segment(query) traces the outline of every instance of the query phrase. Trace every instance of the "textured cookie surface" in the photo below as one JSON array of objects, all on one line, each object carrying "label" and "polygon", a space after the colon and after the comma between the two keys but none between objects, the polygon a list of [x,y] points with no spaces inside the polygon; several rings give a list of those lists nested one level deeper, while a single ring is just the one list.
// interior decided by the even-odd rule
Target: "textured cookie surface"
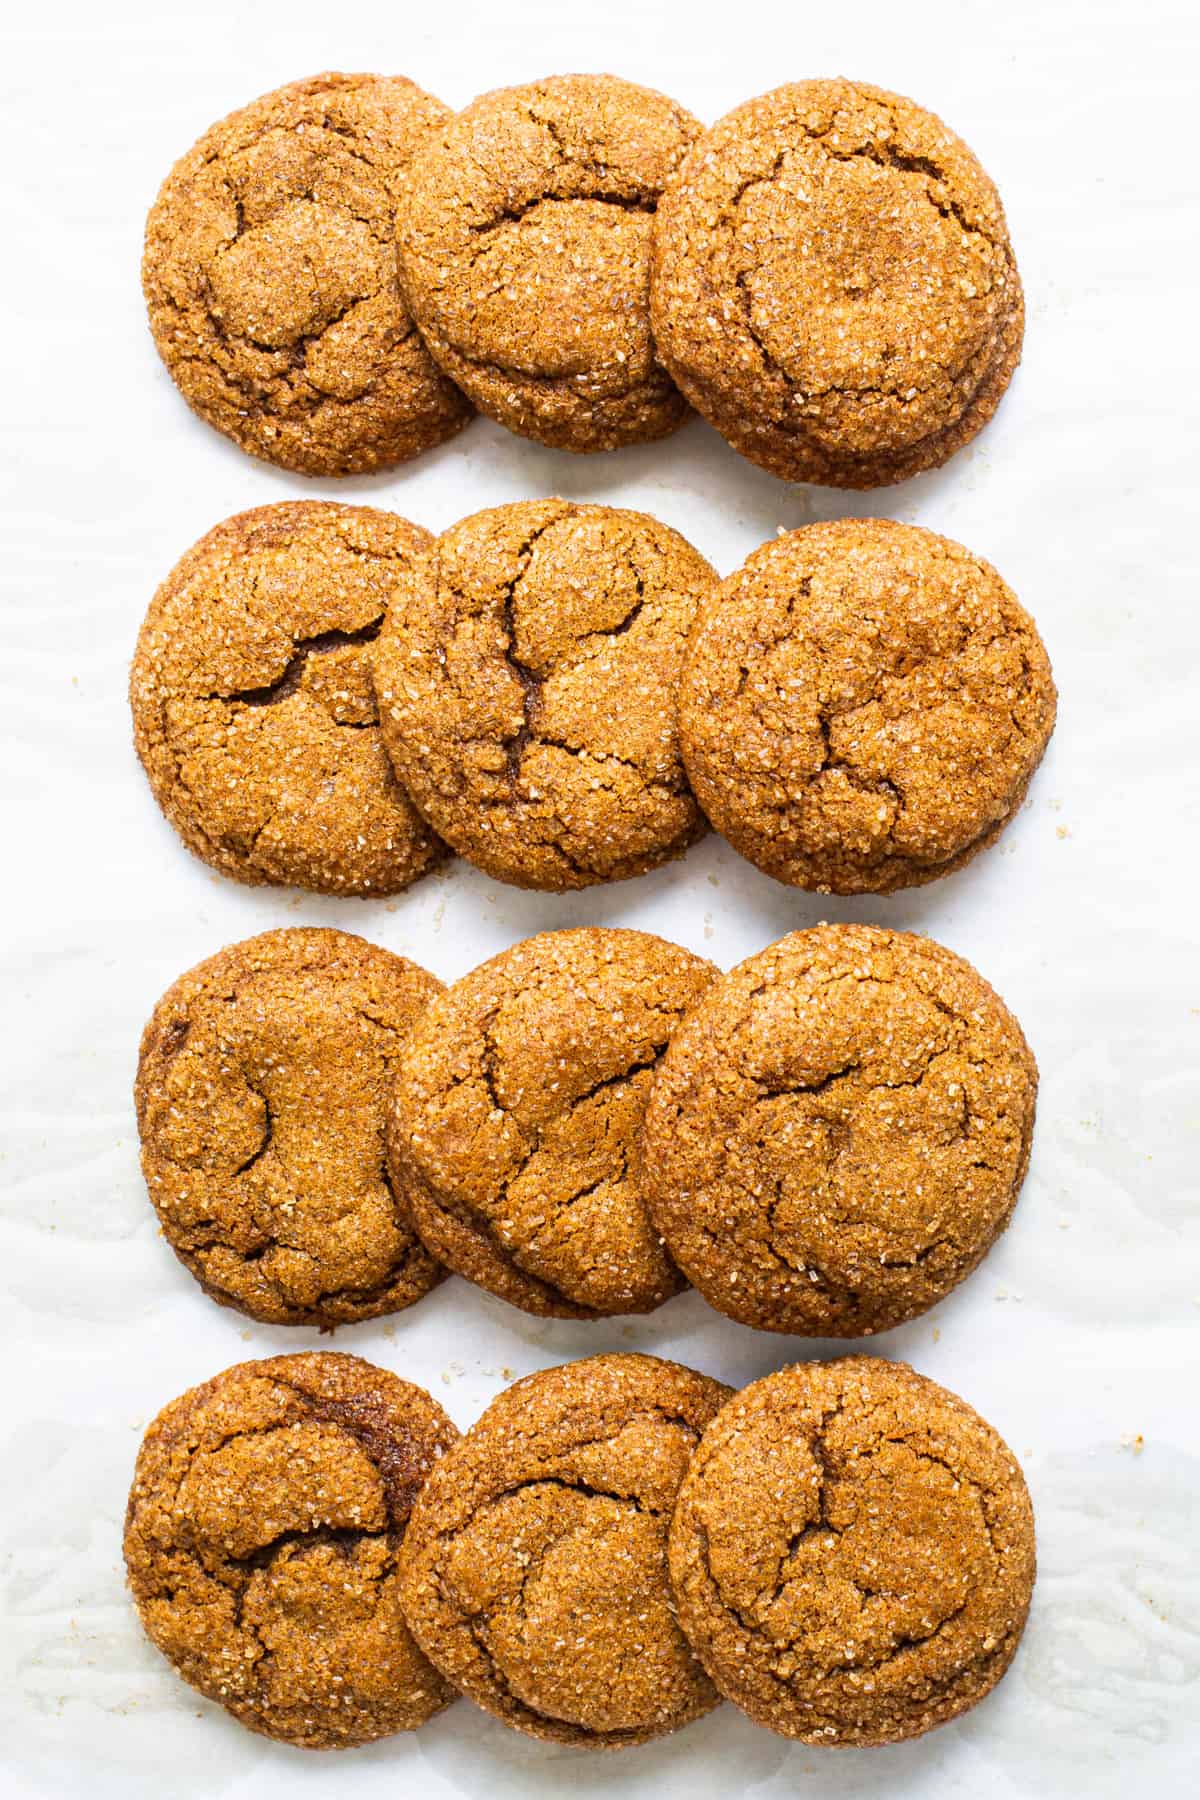
[{"label": "textured cookie surface", "polygon": [[421,135],[447,118],[447,108],[403,78],[326,74],[271,92],[212,127],[172,169],[148,217],[142,279],[154,338],[170,374],[195,412],[251,453],[302,473],[330,475],[369,471],[405,459],[455,433],[470,415],[470,405],[428,356],[400,294],[394,255],[395,212],[405,171]]},{"label": "textured cookie surface", "polygon": [[649,322],[650,237],[657,198],[701,128],[681,107],[655,92],[606,75],[571,75],[486,94],[429,134],[414,159],[407,197],[400,214],[400,268],[408,303],[434,356],[481,410],[516,432],[571,451],[598,450],[661,437],[681,423],[686,406],[656,358]]},{"label": "textured cookie surface", "polygon": [[951,541],[916,527],[875,520],[842,520],[795,530],[764,545],[702,605],[690,642],[680,699],[680,735],[691,784],[709,820],[750,860],[782,881],[829,893],[887,892],[933,879],[961,865],[996,836],[1019,806],[1054,725],[1056,697],[1049,662],[1033,621],[990,565]]},{"label": "textured cookie surface", "polygon": [[1036,1098],[1036,1065],[1015,1019],[970,964],[924,937],[866,927],[833,924],[791,934],[715,982],[675,1034],[652,1083],[642,1134],[641,1191],[653,1221],[685,1275],[715,1308],[751,1326],[815,1336],[867,1336],[922,1313],[971,1272],[1009,1221],[1029,1159]]},{"label": "textured cookie surface", "polygon": [[402,1595],[407,1621],[422,1648],[447,1679],[507,1723],[536,1737],[582,1746],[614,1748],[639,1743],[679,1727],[714,1707],[718,1697],[690,1650],[675,1619],[666,1568],[667,1534],[677,1491],[701,1433],[731,1393],[722,1384],[678,1365],[643,1355],[604,1355],[530,1375],[500,1395],[436,1470],[414,1511],[402,1558]]},{"label": "textured cookie surface", "polygon": [[401,1060],[389,1130],[391,1170],[425,1244],[441,1262],[492,1292],[532,1313],[577,1317],[649,1311],[684,1285],[644,1213],[635,1168],[635,1147],[653,1071],[679,1021],[717,975],[713,965],[656,937],[630,930],[592,928],[541,934],[493,958],[446,991],[420,1019]]},{"label": "textured cookie surface", "polygon": [[338,931],[284,928],[229,947],[180,978],[160,1000],[143,1034],[136,1089],[143,1171],[165,1235],[175,1252],[214,1298],[266,1322],[331,1326],[402,1309],[427,1292],[443,1273],[418,1241],[404,1200],[391,1185],[385,1161],[386,1116],[400,1053],[415,1019],[441,987],[434,977],[405,959]]},{"label": "textured cookie surface", "polygon": [[126,1518],[125,1557],[130,1585],[147,1635],[185,1679],[252,1729],[296,1745],[328,1749],[359,1744],[420,1725],[455,1697],[412,1640],[399,1607],[398,1555],[413,1502],[434,1462],[459,1436],[454,1426],[425,1391],[352,1356],[315,1352],[237,1365],[173,1401],[153,1420],[139,1452]]},{"label": "textured cookie surface", "polygon": [[632,876],[677,855],[704,830],[704,822],[686,781],[677,735],[676,698],[686,641],[698,604],[717,580],[711,568],[679,535],[639,512],[547,500],[491,508],[452,526],[401,580],[373,656],[383,735],[401,781],[431,823],[459,852],[501,881],[556,891]]},{"label": "textured cookie surface", "polygon": [[161,809],[193,852],[224,873],[249,884],[291,884],[333,894],[384,895],[402,890],[445,853],[395,779],[381,736],[369,667],[369,646],[380,630],[392,587],[430,541],[428,533],[393,514],[323,502],[290,502],[244,512],[217,526],[186,554],[158,590],[143,622],[131,671],[130,692],[136,747]]},{"label": "textured cookie surface", "polygon": [[1020,283],[998,194],[970,150],[934,116],[906,99],[861,83],[823,79],[786,85],[732,111],[695,144],[658,207],[654,247],[651,318],[659,353],[688,399],[745,455],[784,479],[858,488],[893,482],[943,462],[991,418],[1019,358],[1024,316]]},{"label": "textured cookie surface", "polygon": [[965,1402],[901,1364],[852,1358],[785,1368],[750,1385],[732,1400],[706,1432],[681,1488],[670,1536],[670,1571],[682,1625],[717,1687],[755,1720],[777,1732],[815,1744],[873,1745],[913,1738],[967,1710],[987,1694],[1009,1667],[1026,1621],[1035,1573],[1034,1521],[1023,1474],[1006,1444]]}]

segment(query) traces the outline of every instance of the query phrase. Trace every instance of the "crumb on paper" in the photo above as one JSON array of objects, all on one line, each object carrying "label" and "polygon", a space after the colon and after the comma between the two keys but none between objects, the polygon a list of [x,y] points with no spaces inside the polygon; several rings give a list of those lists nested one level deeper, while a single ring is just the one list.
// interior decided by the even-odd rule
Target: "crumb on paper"
[{"label": "crumb on paper", "polygon": [[1144,1436],[1140,1433],[1134,1434],[1124,1434],[1120,1440],[1121,1448],[1136,1456],[1140,1456],[1143,1452],[1145,1447]]},{"label": "crumb on paper", "polygon": [[1071,832],[1068,826],[1060,824],[1056,828],[1056,836],[1060,839],[1066,839],[1071,836]]}]

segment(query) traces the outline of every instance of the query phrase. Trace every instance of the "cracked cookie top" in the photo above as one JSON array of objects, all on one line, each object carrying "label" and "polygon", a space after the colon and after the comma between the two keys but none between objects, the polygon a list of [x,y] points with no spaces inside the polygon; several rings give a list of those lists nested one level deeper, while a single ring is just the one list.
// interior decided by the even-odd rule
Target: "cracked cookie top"
[{"label": "cracked cookie top", "polygon": [[681,1271],[716,1309],[750,1326],[811,1336],[864,1337],[926,1311],[974,1269],[1009,1220],[1028,1164],[1035,1111],[1037,1068],[1017,1021],[970,964],[927,938],[862,926],[828,925],[788,935],[713,984],[677,1030],[651,1083],[641,1138],[639,1191]]},{"label": "cracked cookie top", "polygon": [[642,1209],[634,1149],[654,1068],[683,1016],[717,975],[713,965],[662,939],[633,930],[586,928],[538,935],[494,957],[440,995],[414,1029],[400,1064],[389,1128],[389,1152],[394,1183],[405,1197],[422,1240],[437,1259],[478,1285],[533,1314],[584,1318],[652,1310],[684,1285]]},{"label": "cracked cookie top", "polygon": [[399,1310],[419,1299],[443,1274],[418,1240],[404,1199],[391,1183],[385,1160],[386,1115],[399,1058],[412,1024],[441,985],[418,965],[341,931],[296,928],[273,931],[229,947],[182,976],[160,1000],[143,1034],[135,1090],[143,1170],[165,1236],[182,1262],[216,1300],[268,1323],[332,1326]]},{"label": "cracked cookie top", "polygon": [[960,866],[995,838],[1019,807],[1054,726],[1056,697],[1048,659],[1033,621],[992,567],[954,542],[912,525],[857,519],[815,524],[768,541],[702,603],[691,637],[680,688],[679,733],[692,788],[711,823],[746,857],[779,880],[826,893],[886,892],[932,880]]},{"label": "cracked cookie top", "polygon": [[976,1705],[1006,1673],[1028,1614],[1035,1571],[1034,1520],[1024,1477],[1008,1446],[965,1402],[902,1364],[856,1357],[788,1367],[751,1384],[728,1403],[705,1433],[681,1487],[670,1533],[670,1573],[684,1630],[719,1690],[763,1726],[813,1744],[876,1745],[915,1737]]},{"label": "cracked cookie top", "polygon": [[560,448],[589,452],[662,437],[682,423],[686,405],[657,359],[650,330],[648,293],[651,231],[657,199],[701,126],[662,94],[607,75],[568,75],[486,94],[429,133],[415,157],[399,222],[400,270],[407,299],[433,356],[482,411],[517,433]]},{"label": "cracked cookie top", "polygon": [[369,665],[369,645],[380,631],[391,589],[431,537],[396,514],[323,502],[286,502],[239,514],[214,528],[184,556],[153,597],[140,633],[131,671],[130,694],[137,751],[162,810],[193,852],[226,874],[249,884],[291,884],[330,894],[378,895],[399,892],[442,857],[442,848],[395,779],[381,739]]},{"label": "cracked cookie top", "polygon": [[408,162],[423,133],[449,116],[446,107],[402,77],[324,74],[266,95],[212,127],[170,172],[148,217],[142,280],[155,342],[172,378],[196,413],[251,453],[301,473],[329,475],[363,472],[397,463],[454,434],[471,414],[470,405],[430,358],[402,299],[395,267],[395,212]]},{"label": "cracked cookie top", "polygon": [[717,580],[714,571],[684,539],[646,514],[550,499],[489,508],[454,525],[401,578],[373,656],[383,735],[400,779],[430,823],[453,847],[489,874],[520,886],[560,891],[637,875],[681,853],[705,828],[687,782],[676,733],[676,693],[688,635],[698,604]]},{"label": "cracked cookie top", "polygon": [[414,1510],[401,1562],[402,1595],[409,1627],[431,1661],[457,1687],[506,1723],[537,1737],[574,1745],[613,1748],[645,1742],[711,1710],[719,1697],[695,1659],[675,1619],[666,1566],[667,1533],[677,1491],[701,1433],[731,1394],[727,1387],[694,1371],[649,1355],[602,1355],[530,1375],[502,1393],[434,1471]]},{"label": "cracked cookie top", "polygon": [[784,479],[858,488],[895,482],[943,462],[991,418],[1019,358],[1024,317],[1020,283],[999,196],[970,150],[933,115],[900,96],[860,83],[817,79],[783,86],[732,111],[695,144],[661,200],[655,227],[651,312],[659,353],[685,395],[743,454]]},{"label": "cracked cookie top", "polygon": [[421,1653],[404,1623],[399,1601],[398,1556],[413,1503],[433,1464],[459,1437],[455,1427],[425,1391],[353,1356],[311,1352],[240,1364],[181,1396],[157,1415],[142,1442],[128,1504],[124,1545],[129,1583],[146,1633],[184,1678],[254,1731],[311,1749],[346,1747],[416,1727],[447,1705],[455,1695]]}]

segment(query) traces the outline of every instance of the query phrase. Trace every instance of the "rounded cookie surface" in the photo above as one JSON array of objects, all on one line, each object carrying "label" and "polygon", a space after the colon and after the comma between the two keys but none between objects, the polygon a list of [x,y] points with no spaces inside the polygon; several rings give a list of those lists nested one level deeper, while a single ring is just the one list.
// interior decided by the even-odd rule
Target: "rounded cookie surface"
[{"label": "rounded cookie surface", "polygon": [[416,1019],[441,985],[419,966],[339,930],[283,928],[229,947],[180,978],[160,1000],[143,1034],[135,1092],[144,1176],[165,1236],[179,1258],[213,1298],[267,1323],[333,1326],[400,1310],[426,1294],[444,1273],[417,1239],[404,1199],[389,1180],[385,1154],[386,1116],[401,1049]]},{"label": "rounded cookie surface", "polygon": [[415,158],[399,220],[401,277],[409,303],[432,354],[482,411],[517,433],[569,451],[594,451],[661,437],[681,424],[687,407],[656,357],[649,321],[650,238],[656,201],[701,127],[681,108],[661,94],[608,75],[567,75],[483,95],[428,136]]},{"label": "rounded cookie surface", "polygon": [[782,478],[855,488],[892,483],[943,462],[988,423],[1019,360],[1024,317],[1022,292],[999,196],[972,153],[938,118],[906,99],[860,82],[817,80],[786,85],[734,109],[696,143],[664,195],[656,219],[651,307],[659,353],[689,401],[743,454]]},{"label": "rounded cookie surface", "polygon": [[778,880],[827,893],[885,892],[927,882],[960,866],[996,837],[1019,807],[1053,729],[1056,699],[1048,658],[1033,621],[992,567],[953,542],[918,527],[877,520],[841,520],[792,531],[765,544],[703,604],[692,633],[680,693],[680,737],[691,784],[709,820],[741,853]]},{"label": "rounded cookie surface", "polygon": [[172,1402],[154,1419],[141,1445],[127,1509],[124,1548],[129,1582],[145,1631],[182,1677],[252,1730],[304,1748],[350,1747],[420,1725],[456,1697],[417,1647],[400,1608],[398,1557],[413,1502],[434,1463],[459,1437],[454,1426],[425,1391],[353,1356],[311,1352],[236,1365]]},{"label": "rounded cookie surface", "polygon": [[389,1127],[390,1168],[425,1245],[441,1263],[532,1314],[585,1318],[652,1310],[684,1285],[645,1215],[635,1168],[636,1143],[653,1072],[679,1022],[717,975],[713,965],[656,937],[632,930],[587,928],[542,934],[499,954],[445,991],[421,1018],[400,1063]]},{"label": "rounded cookie surface", "polygon": [[965,1712],[991,1690],[1011,1664],[1028,1613],[1035,1573],[1034,1523],[1026,1483],[1014,1456],[994,1430],[957,1397],[903,1365],[860,1357],[787,1367],[753,1383],[732,1399],[704,1434],[681,1488],[670,1534],[670,1571],[683,1628],[719,1690],[761,1725],[816,1745],[878,1745],[912,1738]]},{"label": "rounded cookie surface", "polygon": [[790,934],[714,983],[674,1036],[652,1083],[641,1136],[640,1189],[651,1217],[684,1274],[716,1309],[750,1326],[814,1336],[863,1337],[926,1311],[971,1272],[1009,1221],[1028,1165],[1036,1103],[1037,1068],[1016,1020],[970,964],[927,938],[863,926],[831,925]]},{"label": "rounded cookie surface", "polygon": [[395,779],[381,736],[369,665],[369,646],[380,630],[392,587],[430,541],[429,534],[395,514],[323,502],[287,502],[236,515],[213,529],[188,552],[159,588],[142,624],[129,680],[136,749],[162,811],[191,850],[208,863],[245,884],[290,884],[330,894],[382,895],[400,891],[442,858],[444,850]]},{"label": "rounded cookie surface", "polygon": [[434,1473],[415,1509],[404,1548],[401,1575],[405,1616],[420,1646],[449,1681],[506,1723],[536,1737],[582,1747],[616,1748],[636,1744],[677,1728],[711,1709],[719,1698],[691,1652],[674,1615],[666,1568],[667,1533],[676,1495],[700,1435],[731,1393],[727,1387],[697,1372],[648,1355],[603,1355],[529,1375],[501,1394]]},{"label": "rounded cookie surface", "polygon": [[679,535],[644,514],[548,499],[488,509],[456,524],[403,576],[374,652],[375,684],[385,742],[401,781],[434,828],[463,855],[495,878],[521,886],[558,891],[631,877],[680,854],[706,828],[684,773],[676,725],[676,697],[686,644],[697,607],[717,578],[711,568]]},{"label": "rounded cookie surface", "polygon": [[287,468],[314,475],[360,473],[394,464],[448,438],[466,422],[472,408],[428,355],[403,301],[395,268],[394,219],[405,171],[420,137],[448,116],[445,106],[403,78],[327,73],[266,95],[212,127],[172,169],[148,217],[142,281],[156,345],[174,381],[196,413],[247,451]]}]

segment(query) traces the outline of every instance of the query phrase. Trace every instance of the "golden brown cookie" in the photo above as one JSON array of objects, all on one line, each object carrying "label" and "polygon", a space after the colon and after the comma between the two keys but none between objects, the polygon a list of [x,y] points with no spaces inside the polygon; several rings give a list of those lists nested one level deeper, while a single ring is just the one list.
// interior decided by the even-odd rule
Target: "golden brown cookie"
[{"label": "golden brown cookie", "polygon": [[530,1375],[502,1393],[434,1471],[413,1512],[401,1562],[402,1599],[409,1627],[426,1655],[449,1681],[506,1723],[535,1737],[591,1748],[619,1748],[669,1732],[712,1709],[719,1698],[691,1652],[675,1619],[666,1566],[667,1534],[676,1494],[700,1435],[729,1396],[729,1388],[694,1371],[649,1355],[601,1355]]},{"label": "golden brown cookie", "polygon": [[441,1263],[531,1314],[582,1318],[650,1311],[685,1285],[646,1218],[633,1165],[636,1141],[654,1068],[681,1019],[717,975],[713,965],[662,939],[634,930],[588,928],[539,934],[494,957],[443,993],[422,1016],[401,1057],[387,1139],[392,1177],[427,1248]]},{"label": "golden brown cookie", "polygon": [[402,576],[373,656],[383,736],[400,780],[430,823],[462,854],[495,878],[521,886],[559,891],[634,876],[680,854],[706,828],[684,773],[676,728],[676,693],[689,629],[702,596],[717,582],[714,571],[683,538],[645,514],[547,499],[487,509],[456,524]]},{"label": "golden brown cookie", "polygon": [[759,868],[791,885],[833,893],[887,892],[933,880],[959,867],[994,840],[1019,807],[1054,726],[1056,698],[1049,662],[1034,623],[992,567],[952,541],[917,527],[887,521],[846,519],[792,531],[763,545],[701,605],[691,638],[680,693],[680,738],[691,785],[711,823]]},{"label": "golden brown cookie", "polygon": [[567,75],[486,94],[429,133],[415,156],[399,222],[401,280],[409,306],[435,359],[482,411],[518,434],[572,451],[594,451],[662,437],[682,423],[686,405],[658,361],[650,333],[648,294],[651,228],[657,199],[701,126],[683,109],[659,93],[607,75]]},{"label": "golden brown cookie", "polygon": [[410,1510],[433,1464],[459,1437],[453,1424],[425,1391],[353,1356],[311,1353],[243,1363],[182,1395],[156,1416],[141,1445],[127,1510],[124,1547],[129,1583],[146,1633],[183,1678],[256,1732],[309,1749],[349,1747],[421,1725],[455,1696],[426,1660],[405,1626],[399,1602],[398,1560]]},{"label": "golden brown cookie", "polygon": [[970,1709],[996,1685],[1011,1663],[1027,1617],[1035,1573],[1034,1521],[1024,1477],[1012,1453],[993,1429],[959,1398],[901,1364],[856,1356],[824,1364],[799,1364],[759,1379],[733,1398],[707,1430],[682,1484],[670,1532],[670,1572],[682,1626],[718,1689],[763,1726],[813,1745],[876,1745],[912,1739]]},{"label": "golden brown cookie", "polygon": [[900,96],[855,81],[817,80],[788,84],[734,109],[693,146],[657,209],[650,310],[659,353],[687,398],[741,453],[783,479],[859,489],[894,482],[942,463],[989,421],[1019,360],[1024,318],[1022,291],[999,196],[970,150],[933,115]]},{"label": "golden brown cookie", "polygon": [[423,134],[449,117],[446,107],[403,78],[330,73],[292,84],[257,100],[213,126],[171,170],[147,219],[143,283],[156,348],[191,408],[251,454],[305,474],[338,475],[387,467],[442,441],[462,428],[472,408],[427,354],[402,298],[394,264],[395,211],[410,157]]},{"label": "golden brown cookie", "polygon": [[400,1310],[418,1300],[443,1274],[416,1237],[406,1203],[389,1178],[385,1158],[386,1116],[399,1057],[413,1024],[441,986],[424,968],[335,929],[282,929],[230,946],[181,977],[160,1000],[143,1034],[135,1092],[145,1179],[167,1241],[212,1298],[265,1322],[331,1326]]},{"label": "golden brown cookie", "polygon": [[863,926],[828,925],[788,935],[713,984],[675,1034],[651,1084],[641,1137],[640,1190],[653,1222],[685,1275],[719,1312],[758,1328],[816,1336],[857,1337],[887,1329],[926,1311],[972,1271],[1008,1223],[1029,1164],[1038,1072],[1020,1026],[970,964],[927,938]]},{"label": "golden brown cookie", "polygon": [[288,502],[241,513],[214,528],[186,554],[156,592],[141,629],[129,681],[136,747],[161,809],[192,851],[222,872],[248,884],[291,884],[330,894],[384,895],[398,892],[435,864],[445,852],[394,778],[380,733],[369,663],[369,646],[380,630],[391,589],[430,540],[427,532],[394,514],[324,502]]}]

